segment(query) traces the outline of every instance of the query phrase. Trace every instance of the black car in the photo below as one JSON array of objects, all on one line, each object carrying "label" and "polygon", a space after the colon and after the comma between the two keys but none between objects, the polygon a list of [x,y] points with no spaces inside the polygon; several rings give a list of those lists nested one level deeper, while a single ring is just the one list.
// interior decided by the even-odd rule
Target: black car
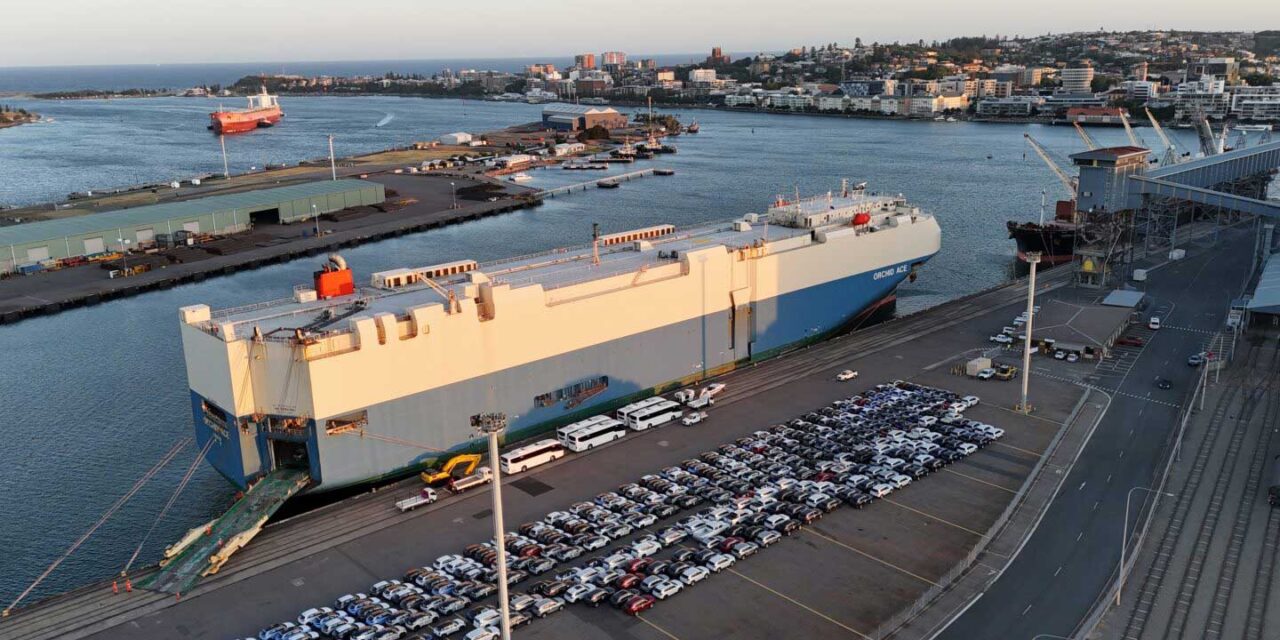
[{"label": "black car", "polygon": [[593,588],[591,591],[584,595],[579,600],[579,602],[587,603],[594,607],[598,607],[603,602],[609,599],[611,595],[609,591],[601,588]]},{"label": "black car", "polygon": [[673,563],[689,562],[694,557],[695,553],[693,550],[687,549],[680,549],[672,555],[671,559]]},{"label": "black car", "polygon": [[1156,387],[1163,390],[1167,390],[1172,388],[1172,381],[1168,379],[1157,377],[1155,381]]},{"label": "black car", "polygon": [[616,608],[620,609],[633,597],[640,594],[636,591],[631,589],[618,589],[608,598],[611,605]]},{"label": "black car", "polygon": [[554,597],[559,595],[568,589],[569,585],[561,581],[553,580],[536,583],[531,589],[547,597]]},{"label": "black car", "polygon": [[656,575],[661,575],[671,564],[670,562],[662,560],[658,560],[648,565],[644,572],[651,576]]}]

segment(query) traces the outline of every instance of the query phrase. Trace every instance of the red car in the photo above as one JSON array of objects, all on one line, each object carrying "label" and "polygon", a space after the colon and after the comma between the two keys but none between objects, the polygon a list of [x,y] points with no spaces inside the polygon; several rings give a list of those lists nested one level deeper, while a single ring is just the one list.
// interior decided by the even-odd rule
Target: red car
[{"label": "red car", "polygon": [[651,608],[656,601],[655,597],[647,594],[635,596],[624,605],[623,611],[628,614],[633,615],[637,615],[642,612]]},{"label": "red car", "polygon": [[654,558],[647,557],[631,561],[627,566],[626,570],[630,573],[641,573],[656,561]]},{"label": "red car", "polygon": [[729,552],[735,545],[744,541],[743,538],[735,536],[730,536],[725,538],[719,543],[718,548],[721,552]]},{"label": "red car", "polygon": [[619,589],[630,589],[639,584],[642,579],[640,575],[627,573],[615,579],[612,586]]},{"label": "red car", "polygon": [[1116,344],[1120,345],[1135,346],[1143,346],[1145,343],[1142,338],[1133,336],[1125,336],[1116,340]]}]

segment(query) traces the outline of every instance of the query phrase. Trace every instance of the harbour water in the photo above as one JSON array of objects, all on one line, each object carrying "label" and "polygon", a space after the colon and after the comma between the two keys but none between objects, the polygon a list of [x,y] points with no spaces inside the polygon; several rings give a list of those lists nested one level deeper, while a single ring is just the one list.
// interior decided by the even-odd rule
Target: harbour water
[{"label": "harbour water", "polygon": [[[1023,132],[1028,130],[1061,156],[1084,148],[1070,128],[867,120],[704,111],[676,112],[702,123],[702,133],[674,139],[680,153],[650,163],[676,169],[674,177],[648,177],[612,190],[590,190],[507,215],[349,249],[343,253],[363,280],[370,271],[465,258],[485,260],[588,240],[592,221],[608,232],[663,222],[685,225],[763,210],[776,194],[811,194],[837,188],[840,178],[868,182],[872,189],[906,194],[912,202],[937,215],[943,227],[943,250],[900,295],[899,312],[913,311],[999,283],[1013,275],[1013,246],[1003,230],[1006,218],[1035,219],[1043,188],[1055,200],[1063,190],[1034,155],[1024,153]],[[6,443],[0,450],[0,600],[7,603],[67,547],[178,440],[193,433],[175,309],[194,302],[223,307],[287,296],[293,284],[306,282],[317,264],[310,258],[0,327],[0,420]],[[78,190],[165,179],[220,169],[215,138],[203,129],[211,100],[175,99],[57,102],[13,101],[54,118],[54,122],[0,131],[0,202],[37,202]],[[327,133],[336,134],[341,154],[368,151],[459,130],[478,131],[538,118],[539,106],[442,100],[381,98],[285,98],[286,119],[279,127],[227,139],[235,167],[322,156]],[[48,579],[34,596],[47,595],[119,572],[197,453],[189,447]],[[230,503],[233,489],[208,466],[200,463],[193,481],[143,549],[140,561],[149,562],[186,529],[206,521]],[[529,186],[558,185],[598,177],[602,174],[537,169]],[[1092,132],[1103,144],[1125,142],[1121,130]]]}]

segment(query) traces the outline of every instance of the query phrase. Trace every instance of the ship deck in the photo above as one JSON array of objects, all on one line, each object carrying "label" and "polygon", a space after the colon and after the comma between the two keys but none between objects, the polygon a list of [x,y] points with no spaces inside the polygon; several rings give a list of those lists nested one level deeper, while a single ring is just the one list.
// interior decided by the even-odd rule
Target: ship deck
[{"label": "ship deck", "polygon": [[[479,264],[475,270],[487,276],[491,281],[516,288],[538,284],[548,290],[639,271],[653,266],[674,262],[685,252],[718,245],[737,248],[810,234],[814,229],[835,228],[844,225],[834,224],[811,228],[799,228],[766,223],[767,217],[761,216],[760,221],[741,231],[735,230],[731,220],[679,230],[645,240],[653,246],[651,250],[637,251],[631,241],[600,247],[600,265],[593,264],[591,244],[586,244]],[[304,327],[317,331],[336,330],[342,320],[358,313],[351,305],[358,304],[359,315],[386,313],[403,315],[408,308],[444,301],[440,293],[427,284],[420,283],[392,289],[358,286],[354,294],[309,302],[299,302],[291,298],[214,311],[212,323],[233,326],[227,339],[251,337],[255,327],[264,334]],[[470,282],[466,273],[434,280],[438,285],[461,300],[466,298],[465,289]],[[842,198],[837,204],[889,205],[896,200],[892,196],[860,195],[853,198]],[[831,207],[827,198],[815,198],[796,203],[806,215]],[[322,321],[327,311],[335,319],[326,324]]]}]

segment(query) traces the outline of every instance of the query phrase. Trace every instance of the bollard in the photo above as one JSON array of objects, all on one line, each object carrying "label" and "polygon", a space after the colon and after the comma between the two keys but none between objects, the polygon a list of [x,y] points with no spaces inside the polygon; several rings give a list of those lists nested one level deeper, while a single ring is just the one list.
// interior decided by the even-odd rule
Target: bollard
[{"label": "bollard", "polygon": [[132,592],[132,587],[131,580],[130,580],[126,578],[125,583],[126,590],[127,594]]},{"label": "bollard", "polygon": [[119,592],[117,581],[113,580],[112,586],[112,590],[113,594],[118,594]]}]

